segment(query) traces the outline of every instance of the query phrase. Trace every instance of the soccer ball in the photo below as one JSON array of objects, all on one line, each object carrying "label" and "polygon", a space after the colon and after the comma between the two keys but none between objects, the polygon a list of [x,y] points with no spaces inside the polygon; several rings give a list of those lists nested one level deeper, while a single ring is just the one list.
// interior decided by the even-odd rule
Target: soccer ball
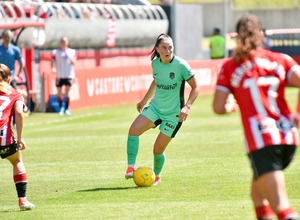
[{"label": "soccer ball", "polygon": [[155,180],[155,174],[151,168],[147,167],[138,167],[134,172],[133,177],[135,184],[139,187],[151,187]]}]

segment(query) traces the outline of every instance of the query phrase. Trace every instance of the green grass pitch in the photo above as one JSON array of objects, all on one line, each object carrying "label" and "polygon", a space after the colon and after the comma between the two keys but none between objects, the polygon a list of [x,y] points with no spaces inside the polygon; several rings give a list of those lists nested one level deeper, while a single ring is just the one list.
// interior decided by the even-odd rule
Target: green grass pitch
[{"label": "green grass pitch", "polygon": [[[19,212],[16,193],[12,178],[12,168],[7,160],[0,160],[0,219],[37,220],[55,220],[138,219],[241,220],[255,220],[252,204],[249,197],[250,189],[251,170],[246,156],[244,152],[243,139],[239,114],[235,113],[228,116],[217,116],[212,111],[212,95],[201,95],[193,105],[189,116],[174,140],[169,145],[166,152],[167,160],[162,175],[162,183],[156,187],[144,188],[137,188],[132,180],[125,180],[124,175],[126,168],[126,143],[128,128],[138,113],[135,109],[135,104],[131,104],[109,107],[102,107],[73,111],[73,115],[61,117],[56,114],[34,113],[25,119],[25,127],[24,136],[27,143],[27,148],[23,153],[29,180],[27,196],[36,206],[35,210],[24,212]],[[286,181],[291,204],[300,212],[300,154],[298,150],[294,161],[286,171]],[[153,166],[152,147],[159,129],[152,129],[140,137],[140,149],[137,161],[137,166]],[[290,88],[287,93],[294,109],[297,90]]]}]

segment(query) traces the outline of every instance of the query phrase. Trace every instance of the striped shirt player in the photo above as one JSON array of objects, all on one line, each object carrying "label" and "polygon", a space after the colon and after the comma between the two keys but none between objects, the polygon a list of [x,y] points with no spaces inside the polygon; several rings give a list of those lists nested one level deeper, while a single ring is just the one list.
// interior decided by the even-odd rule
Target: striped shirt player
[{"label": "striped shirt player", "polygon": [[[251,188],[251,196],[257,220],[275,219],[276,215],[278,220],[299,220],[299,215],[290,205],[284,177],[284,171],[289,165],[294,157],[298,143],[297,120],[290,110],[285,98],[285,88],[289,85],[300,88],[300,67],[290,56],[280,53],[276,53],[262,48],[264,38],[261,23],[258,17],[252,14],[245,14],[238,21],[236,27],[236,45],[232,57],[224,61],[221,67],[216,84],[216,89],[213,101],[213,109],[216,114],[224,114],[239,110],[244,130],[245,142],[246,150],[252,170]],[[297,111],[299,112],[300,108],[300,96],[298,95]]]},{"label": "striped shirt player", "polygon": [[[236,27],[236,45],[232,57],[224,61],[221,67],[216,84],[216,88],[213,101],[213,109],[216,114],[224,114],[239,110],[244,130],[246,151],[252,168],[251,191],[250,195],[252,200],[257,220],[271,219],[286,220],[299,220],[299,216],[296,210],[292,208],[288,198],[284,175],[284,171],[293,160],[298,144],[298,133],[297,128],[299,121],[291,111],[286,100],[285,93],[286,86],[294,86],[300,88],[300,67],[290,56],[280,53],[276,53],[263,48],[263,33],[261,23],[258,17],[253,14],[245,14],[238,21]],[[297,110],[300,113],[300,93],[298,93]]]},{"label": "striped shirt player", "polygon": [[241,63],[237,63],[230,59],[223,64],[218,77],[216,89],[225,91],[233,94],[239,106],[245,136],[246,152],[249,153],[267,146],[276,145],[298,145],[298,132],[294,122],[293,116],[284,98],[284,88],[289,81],[289,73],[295,68],[299,68],[296,62],[287,55],[283,54],[273,53],[267,50],[261,49],[256,50],[256,58],[254,62],[249,60]]},{"label": "striped shirt player", "polygon": [[11,89],[11,93],[7,94],[0,92],[0,101],[1,105],[0,118],[0,138],[1,146],[7,146],[12,144],[16,142],[13,131],[12,130],[11,123],[12,119],[12,115],[14,112],[14,105],[16,101],[23,101],[23,96],[18,92],[14,89]]},{"label": "striped shirt player", "polygon": [[[18,199],[20,210],[30,210],[34,208],[34,204],[28,201],[26,196],[27,182],[27,178],[26,169],[23,162],[21,151],[22,150],[26,149],[26,144],[22,136],[23,130],[23,109],[25,106],[23,96],[19,92],[9,85],[10,81],[11,75],[10,69],[4,64],[0,64],[0,144],[0,157],[3,159],[8,159],[13,167],[13,177],[15,185],[16,190],[18,195]],[[16,138],[12,129],[12,115],[15,115],[16,129]]]}]

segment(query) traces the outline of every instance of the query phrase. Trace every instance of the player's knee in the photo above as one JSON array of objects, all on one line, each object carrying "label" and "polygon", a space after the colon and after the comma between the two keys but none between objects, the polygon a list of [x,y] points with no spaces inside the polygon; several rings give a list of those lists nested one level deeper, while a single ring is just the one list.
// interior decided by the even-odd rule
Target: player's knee
[{"label": "player's knee", "polygon": [[141,133],[140,129],[133,124],[132,124],[129,130],[129,133],[128,134],[132,136],[139,136]]}]

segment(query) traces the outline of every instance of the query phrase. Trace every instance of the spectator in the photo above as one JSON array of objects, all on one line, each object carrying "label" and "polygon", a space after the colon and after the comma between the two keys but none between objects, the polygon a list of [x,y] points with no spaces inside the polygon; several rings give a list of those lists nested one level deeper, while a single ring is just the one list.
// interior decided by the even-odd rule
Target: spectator
[{"label": "spectator", "polygon": [[[58,49],[53,50],[52,57],[52,71],[55,73],[56,77],[57,96],[59,104],[60,110],[59,114],[61,115],[66,114],[66,115],[70,115],[71,113],[69,109],[70,101],[70,95],[69,95],[72,84],[72,80],[74,79],[75,75],[74,66],[76,62],[76,51],[73,49],[69,48],[69,42],[67,37],[62,37],[60,40],[60,48]],[[62,89],[64,85],[65,89],[65,98],[66,96],[65,106],[63,106],[63,94]]]},{"label": "spectator", "polygon": [[225,47],[226,45],[225,38],[221,35],[220,30],[219,28],[214,28],[213,35],[210,39],[210,55],[211,59],[217,59],[224,58],[225,56]]},{"label": "spectator", "polygon": [[[300,220],[296,211],[292,209],[288,199],[284,176],[284,170],[291,162],[295,154],[298,143],[298,133],[293,114],[291,113],[284,96],[284,88],[288,85],[294,86],[300,88],[300,67],[292,58],[287,55],[281,53],[277,53],[261,48],[263,37],[260,20],[254,15],[250,14],[240,18],[236,26],[237,38],[236,37],[237,45],[232,58],[230,58],[223,63],[217,81],[213,104],[214,113],[221,114],[229,113],[237,109],[235,99],[238,104],[245,135],[245,149],[252,167],[253,173],[251,192],[251,196],[256,214],[257,220],[271,220],[276,215],[279,220]],[[299,117],[300,107],[300,97],[299,95],[296,115]],[[230,93],[236,98],[228,102],[227,98]]]},{"label": "spectator", "polygon": [[[20,48],[12,44],[13,33],[9,30],[5,30],[2,35],[2,38],[3,42],[1,46],[0,44],[0,63],[5,64],[10,70],[12,74],[10,83],[13,88],[17,88],[17,84],[16,81],[20,75],[23,69],[24,62],[23,61],[21,52]],[[15,64],[16,60],[19,64],[19,68],[17,74],[15,74]]]},{"label": "spectator", "polygon": [[[8,159],[13,167],[13,177],[17,193],[20,210],[30,210],[34,208],[34,204],[28,201],[26,195],[27,181],[28,183],[26,171],[23,161],[21,151],[26,149],[26,144],[23,138],[23,109],[25,105],[22,95],[9,85],[11,78],[12,74],[8,67],[4,64],[0,64],[0,91],[2,99],[4,104],[1,105],[1,110],[0,127],[1,133],[0,138],[1,142],[0,151],[0,155],[2,159]],[[15,112],[16,124],[16,138],[12,130],[11,123],[11,115]]]}]

